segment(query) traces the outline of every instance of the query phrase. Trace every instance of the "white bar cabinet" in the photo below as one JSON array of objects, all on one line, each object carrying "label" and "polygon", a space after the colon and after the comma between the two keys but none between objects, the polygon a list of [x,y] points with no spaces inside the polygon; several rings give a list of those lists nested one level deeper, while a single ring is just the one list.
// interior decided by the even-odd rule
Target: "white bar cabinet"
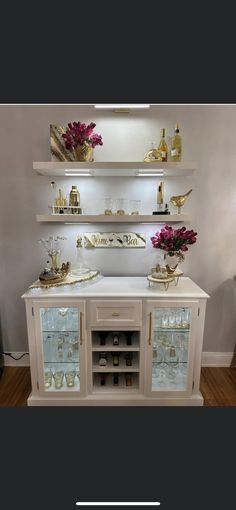
[{"label": "white bar cabinet", "polygon": [[202,348],[206,303],[209,296],[189,278],[181,277],[177,286],[171,284],[166,292],[162,286],[154,284],[149,287],[146,277],[101,277],[87,283],[46,288],[31,288],[23,296],[26,306],[32,388],[32,392],[28,400],[28,405],[33,406],[121,405],[130,406],[182,405],[197,406],[203,405],[203,398],[199,390]]}]

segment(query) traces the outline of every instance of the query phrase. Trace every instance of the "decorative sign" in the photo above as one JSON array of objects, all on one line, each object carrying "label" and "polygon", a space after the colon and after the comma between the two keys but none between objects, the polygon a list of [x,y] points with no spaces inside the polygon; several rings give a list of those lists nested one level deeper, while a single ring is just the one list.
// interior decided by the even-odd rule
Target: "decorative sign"
[{"label": "decorative sign", "polygon": [[145,234],[125,232],[121,233],[101,232],[103,233],[96,232],[98,233],[84,233],[84,246],[87,248],[145,248],[146,242]]}]

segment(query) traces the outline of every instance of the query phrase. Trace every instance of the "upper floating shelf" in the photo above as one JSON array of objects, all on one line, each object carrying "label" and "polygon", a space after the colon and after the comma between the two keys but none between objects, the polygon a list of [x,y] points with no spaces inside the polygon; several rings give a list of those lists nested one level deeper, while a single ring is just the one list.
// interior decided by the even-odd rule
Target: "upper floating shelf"
[{"label": "upper floating shelf", "polygon": [[188,176],[193,174],[197,169],[197,162],[168,162],[164,163],[160,162],[92,162],[58,162],[50,161],[48,162],[34,162],[33,167],[37,174],[50,177],[77,177],[81,176],[102,177],[143,177],[154,177],[156,176],[161,177]]},{"label": "upper floating shelf", "polygon": [[158,215],[142,215],[144,214],[136,215],[103,215],[105,214],[97,215],[66,214],[56,214],[52,215],[46,214],[36,215],[36,222],[45,222],[52,223],[56,222],[63,223],[115,223],[119,224],[130,223],[167,223],[174,222],[172,223],[190,222],[191,218],[189,214],[180,213],[182,214]]}]

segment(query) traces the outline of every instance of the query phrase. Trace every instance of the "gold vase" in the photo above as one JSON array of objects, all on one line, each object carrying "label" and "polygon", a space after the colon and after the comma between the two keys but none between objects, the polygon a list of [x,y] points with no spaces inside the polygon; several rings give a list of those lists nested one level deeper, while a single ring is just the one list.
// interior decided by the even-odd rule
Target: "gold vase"
[{"label": "gold vase", "polygon": [[83,162],[89,161],[87,162],[93,161],[93,148],[89,145],[86,144],[82,145],[77,145],[76,149],[75,147],[75,152],[77,159],[77,161],[85,161]]}]

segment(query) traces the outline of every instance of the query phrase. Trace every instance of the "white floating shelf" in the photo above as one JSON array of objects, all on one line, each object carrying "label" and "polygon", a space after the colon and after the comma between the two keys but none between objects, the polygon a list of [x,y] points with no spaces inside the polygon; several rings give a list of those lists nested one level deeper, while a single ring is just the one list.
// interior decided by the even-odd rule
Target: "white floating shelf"
[{"label": "white floating shelf", "polygon": [[197,169],[197,162],[167,162],[165,163],[159,162],[121,162],[62,162],[48,161],[50,162],[33,162],[33,169],[36,170],[37,174],[50,177],[77,177],[81,176],[98,177],[138,177],[145,176],[149,177],[156,176],[172,177],[177,176],[185,176],[192,175]]},{"label": "white floating shelf", "polygon": [[143,223],[177,223],[184,222],[188,223],[192,220],[189,214],[152,215],[111,215],[92,215],[70,214],[41,214],[36,216],[36,221],[42,223],[40,222],[55,223],[55,222],[62,223],[110,223],[122,224]]}]

